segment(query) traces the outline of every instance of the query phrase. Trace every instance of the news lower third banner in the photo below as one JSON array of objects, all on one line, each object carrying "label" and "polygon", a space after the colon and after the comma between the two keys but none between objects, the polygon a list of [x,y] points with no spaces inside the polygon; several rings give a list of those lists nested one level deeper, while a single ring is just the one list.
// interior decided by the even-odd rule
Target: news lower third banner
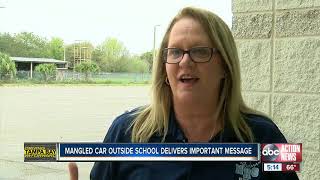
[{"label": "news lower third banner", "polygon": [[64,161],[260,161],[260,144],[252,143],[192,143],[115,143],[25,143],[24,148],[24,152],[25,162],[36,162],[45,161],[49,162]]}]

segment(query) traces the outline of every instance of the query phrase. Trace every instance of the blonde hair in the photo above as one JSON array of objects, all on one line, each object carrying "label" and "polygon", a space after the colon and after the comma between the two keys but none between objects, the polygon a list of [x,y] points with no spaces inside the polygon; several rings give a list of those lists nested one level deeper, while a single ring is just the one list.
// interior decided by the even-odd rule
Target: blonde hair
[{"label": "blonde hair", "polygon": [[152,81],[151,90],[151,104],[137,112],[137,115],[130,127],[132,130],[131,142],[148,142],[149,138],[156,133],[162,135],[162,142],[164,141],[168,131],[169,115],[172,104],[172,95],[170,87],[165,83],[166,75],[165,65],[162,58],[162,50],[167,47],[169,39],[169,35],[174,24],[179,20],[186,17],[192,18],[200,23],[211,40],[215,45],[219,52],[224,62],[226,77],[224,81],[219,102],[220,111],[224,110],[224,120],[229,122],[237,137],[242,142],[253,142],[254,140],[253,134],[245,119],[245,114],[259,114],[259,113],[247,107],[243,101],[241,93],[241,88],[239,60],[236,46],[231,32],[227,25],[215,14],[209,11],[197,8],[190,7],[186,7],[177,14],[171,22],[164,36],[157,56],[153,63]]}]

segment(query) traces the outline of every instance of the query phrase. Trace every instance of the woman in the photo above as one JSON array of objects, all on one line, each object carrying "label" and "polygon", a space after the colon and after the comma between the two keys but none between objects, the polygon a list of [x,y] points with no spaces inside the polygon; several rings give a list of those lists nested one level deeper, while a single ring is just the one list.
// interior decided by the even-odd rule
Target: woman
[{"label": "woman", "polygon": [[[227,25],[217,15],[205,10],[187,7],[178,13],[169,26],[163,39],[157,58],[154,62],[152,85],[152,100],[150,105],[133,110],[118,117],[111,126],[104,140],[107,143],[154,142],[176,142],[180,143],[187,142],[231,142],[286,143],[285,138],[274,123],[270,119],[247,107],[244,103],[241,95],[239,62],[235,42]],[[261,163],[240,162],[96,162],[91,172],[91,179],[240,179],[261,179],[265,178],[282,179],[297,178],[295,173],[286,174],[268,173],[261,172]]]}]

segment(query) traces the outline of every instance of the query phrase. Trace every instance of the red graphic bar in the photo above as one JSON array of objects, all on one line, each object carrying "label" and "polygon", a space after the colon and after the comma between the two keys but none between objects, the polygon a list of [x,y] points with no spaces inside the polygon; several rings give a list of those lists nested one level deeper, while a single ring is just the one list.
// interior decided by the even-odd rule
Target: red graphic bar
[{"label": "red graphic bar", "polygon": [[299,171],[300,171],[300,164],[288,163],[282,163],[282,171],[284,172]]}]

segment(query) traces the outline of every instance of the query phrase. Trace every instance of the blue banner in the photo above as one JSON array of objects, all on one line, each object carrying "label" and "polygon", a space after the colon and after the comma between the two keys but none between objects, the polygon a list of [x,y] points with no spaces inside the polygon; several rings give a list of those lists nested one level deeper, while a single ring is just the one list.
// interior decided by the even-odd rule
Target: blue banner
[{"label": "blue banner", "polygon": [[59,152],[57,160],[60,161],[71,161],[69,160],[78,161],[122,161],[126,160],[139,161],[155,160],[162,161],[166,161],[170,160],[175,161],[185,161],[189,160],[202,161],[260,161],[260,144],[244,143],[228,143],[230,144],[222,143],[217,144],[215,143],[108,143],[59,143],[58,146],[59,147],[58,152]]}]

